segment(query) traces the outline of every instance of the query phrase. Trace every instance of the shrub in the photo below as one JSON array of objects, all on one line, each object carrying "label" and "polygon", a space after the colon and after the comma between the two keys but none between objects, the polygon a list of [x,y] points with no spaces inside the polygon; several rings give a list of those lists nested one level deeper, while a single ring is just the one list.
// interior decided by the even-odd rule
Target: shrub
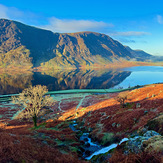
[{"label": "shrub", "polygon": [[104,133],[104,134],[101,140],[101,144],[104,145],[111,144],[115,139],[115,135],[112,133]]},{"label": "shrub", "polygon": [[125,108],[126,105],[125,104],[128,98],[128,92],[123,92],[119,94],[115,99],[118,103],[119,102],[122,107]]}]

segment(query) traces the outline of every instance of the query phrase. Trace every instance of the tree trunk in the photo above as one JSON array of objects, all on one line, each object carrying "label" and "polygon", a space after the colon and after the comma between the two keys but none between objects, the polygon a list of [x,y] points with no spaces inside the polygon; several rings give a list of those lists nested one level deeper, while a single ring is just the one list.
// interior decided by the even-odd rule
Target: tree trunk
[{"label": "tree trunk", "polygon": [[36,129],[37,125],[37,118],[36,114],[34,114],[33,119],[34,126]]}]

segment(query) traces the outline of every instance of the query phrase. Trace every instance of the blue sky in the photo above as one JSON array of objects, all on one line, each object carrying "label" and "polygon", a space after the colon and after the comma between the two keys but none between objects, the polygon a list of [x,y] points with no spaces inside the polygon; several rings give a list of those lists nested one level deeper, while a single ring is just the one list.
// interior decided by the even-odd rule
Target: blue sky
[{"label": "blue sky", "polygon": [[156,55],[163,55],[163,0],[148,1],[150,0],[138,0],[134,1],[128,0],[99,0],[101,1],[93,0],[84,0],[80,1],[72,0],[30,0],[26,1],[18,0],[0,0],[0,18],[5,18],[20,21],[26,24],[36,26],[42,28],[51,30],[54,32],[70,32],[89,31],[98,32],[106,34],[119,41],[124,45],[127,45],[134,49],[141,49],[151,54]]}]

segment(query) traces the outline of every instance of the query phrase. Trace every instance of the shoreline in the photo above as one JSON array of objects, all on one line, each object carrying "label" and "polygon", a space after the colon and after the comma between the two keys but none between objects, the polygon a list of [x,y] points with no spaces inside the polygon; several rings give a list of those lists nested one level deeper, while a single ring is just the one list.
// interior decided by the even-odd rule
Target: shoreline
[{"label": "shoreline", "polygon": [[[75,89],[67,90],[51,91],[47,92],[46,95],[54,95],[58,94],[62,95],[69,94],[79,94],[82,93],[80,94],[84,93],[82,94],[87,93],[99,93],[103,94],[104,92],[104,94],[111,93],[117,93],[129,90],[131,90],[143,87],[146,85],[142,86],[135,86],[130,88],[120,89]],[[0,102],[4,102],[11,101],[11,97],[15,96],[19,96],[19,94],[8,94],[6,95],[0,95]]]},{"label": "shoreline", "polygon": [[20,73],[24,73],[39,72],[53,71],[68,70],[77,70],[75,69],[84,70],[91,69],[95,70],[106,69],[118,69],[130,67],[141,66],[163,66],[163,63],[161,62],[138,62],[126,61],[124,62],[120,62],[122,63],[117,62],[106,65],[90,66],[73,67],[67,67],[69,68],[63,67],[55,67],[51,68],[51,67],[46,68],[40,67],[28,67],[30,68],[24,67],[26,68],[19,66],[21,67],[12,67],[4,68],[0,68],[0,74],[7,73],[13,73],[14,71],[14,74]]}]

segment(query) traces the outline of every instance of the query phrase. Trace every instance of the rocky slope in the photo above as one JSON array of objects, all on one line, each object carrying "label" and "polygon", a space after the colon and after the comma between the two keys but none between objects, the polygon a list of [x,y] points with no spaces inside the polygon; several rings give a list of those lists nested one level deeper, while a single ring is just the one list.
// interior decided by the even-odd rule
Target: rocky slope
[{"label": "rocky slope", "polygon": [[19,65],[33,67],[40,66],[40,65],[45,68],[65,68],[72,67],[70,68],[84,67],[88,67],[92,66],[94,67],[101,66],[105,66],[116,61],[129,60],[135,58],[137,54],[133,54],[126,49],[122,44],[108,36],[103,34],[91,32],[68,33],[60,34],[26,25],[18,22],[4,19],[0,19],[0,67],[13,66]]},{"label": "rocky slope", "polygon": [[[110,99],[105,99],[101,102],[102,101],[95,101],[91,100],[76,110],[76,108],[70,108],[67,112],[63,113],[61,117],[58,118],[61,120],[72,119],[76,119],[78,124],[77,129],[89,133],[89,137],[91,137],[94,142],[98,142],[103,145],[109,147],[109,145],[114,144],[118,142],[124,138],[128,138],[125,142],[120,145],[115,149],[100,155],[94,156],[91,160],[91,162],[143,162],[147,162],[151,161],[152,163],[156,162],[161,163],[163,159],[163,135],[162,137],[163,130],[162,126],[163,126],[163,110],[162,99],[163,95],[162,91],[163,87],[163,84],[154,84],[145,87],[126,92],[122,92],[118,94],[112,94]],[[128,96],[124,106],[119,102],[117,101],[117,97],[123,97]],[[88,104],[93,101],[92,105]]]}]

